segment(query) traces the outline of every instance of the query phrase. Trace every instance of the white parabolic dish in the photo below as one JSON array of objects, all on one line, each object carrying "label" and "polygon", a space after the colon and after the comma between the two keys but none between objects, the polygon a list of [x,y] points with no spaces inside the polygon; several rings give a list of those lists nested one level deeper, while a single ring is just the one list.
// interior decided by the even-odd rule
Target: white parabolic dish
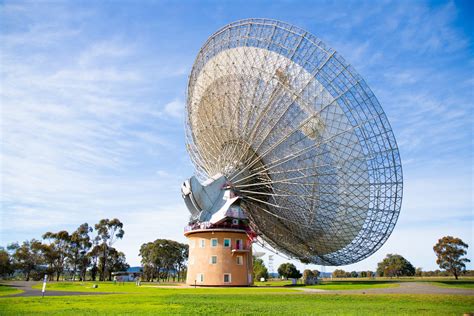
[{"label": "white parabolic dish", "polygon": [[[392,232],[400,211],[402,196],[402,174],[400,158],[393,133],[383,110],[367,84],[341,56],[312,35],[298,28],[278,21],[261,19],[249,19],[229,24],[211,36],[198,54],[190,76],[186,109],[187,149],[196,168],[196,175],[202,182],[218,174],[224,175],[226,183],[243,199],[241,205],[249,219],[252,227],[264,241],[277,250],[301,261],[327,265],[342,265],[360,261],[379,249]],[[191,221],[198,220],[197,214],[192,212]]]}]

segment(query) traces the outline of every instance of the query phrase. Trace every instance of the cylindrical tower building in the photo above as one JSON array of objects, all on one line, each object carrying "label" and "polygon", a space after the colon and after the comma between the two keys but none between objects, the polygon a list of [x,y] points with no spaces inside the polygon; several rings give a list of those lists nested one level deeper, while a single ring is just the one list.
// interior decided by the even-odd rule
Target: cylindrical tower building
[{"label": "cylindrical tower building", "polygon": [[189,243],[189,254],[187,275],[187,279],[186,283],[190,285],[207,286],[248,286],[253,285],[253,267],[251,241],[248,237],[246,231],[242,229],[228,228],[208,228],[206,229],[200,229],[190,230],[184,233]]}]

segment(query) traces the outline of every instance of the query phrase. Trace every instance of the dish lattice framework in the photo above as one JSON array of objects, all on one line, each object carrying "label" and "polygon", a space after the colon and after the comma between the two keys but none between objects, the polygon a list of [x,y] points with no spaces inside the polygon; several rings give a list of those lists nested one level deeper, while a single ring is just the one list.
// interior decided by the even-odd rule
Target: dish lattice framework
[{"label": "dish lattice framework", "polygon": [[390,235],[397,221],[402,201],[402,168],[395,138],[386,116],[375,96],[360,75],[335,51],[311,34],[299,28],[278,21],[263,19],[248,19],[229,24],[212,35],[201,49],[192,68],[187,92],[186,119],[187,149],[201,181],[220,173],[226,176],[234,189],[242,198],[242,205],[250,219],[252,227],[264,241],[280,252],[304,262],[326,265],[345,265],[362,260],[380,248]]}]

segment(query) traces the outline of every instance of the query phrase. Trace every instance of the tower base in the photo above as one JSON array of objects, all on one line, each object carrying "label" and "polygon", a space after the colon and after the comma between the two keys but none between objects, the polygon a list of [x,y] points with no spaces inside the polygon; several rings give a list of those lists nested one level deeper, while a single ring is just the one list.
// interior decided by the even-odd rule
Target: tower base
[{"label": "tower base", "polygon": [[245,230],[228,228],[211,228],[209,229],[198,229],[185,232],[187,238],[189,243],[189,252],[187,276],[186,282],[188,285],[205,286],[249,286],[253,285],[253,263],[251,243],[248,238]]}]

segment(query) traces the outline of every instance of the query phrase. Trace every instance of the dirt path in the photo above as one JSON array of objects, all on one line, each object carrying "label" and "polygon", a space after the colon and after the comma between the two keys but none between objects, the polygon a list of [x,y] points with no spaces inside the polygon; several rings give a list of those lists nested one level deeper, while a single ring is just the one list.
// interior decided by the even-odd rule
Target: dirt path
[{"label": "dirt path", "polygon": [[324,294],[434,294],[457,295],[474,295],[474,289],[451,288],[445,287],[441,287],[427,283],[423,282],[399,282],[399,287],[385,288],[360,289],[356,290],[327,290],[304,288],[300,288],[304,292],[310,292]]},{"label": "dirt path", "polygon": [[[9,282],[1,282],[0,284],[9,286],[16,289],[24,291],[22,293],[12,294],[8,295],[0,296],[0,299],[7,297],[25,297],[38,296],[42,296],[42,293],[40,289],[36,289],[32,288],[32,286],[43,283],[34,281],[33,282],[21,281],[11,281]],[[59,291],[49,290],[46,288],[45,296],[65,296],[88,295],[92,295],[115,294],[119,294],[121,293],[99,292],[81,292]]]}]

